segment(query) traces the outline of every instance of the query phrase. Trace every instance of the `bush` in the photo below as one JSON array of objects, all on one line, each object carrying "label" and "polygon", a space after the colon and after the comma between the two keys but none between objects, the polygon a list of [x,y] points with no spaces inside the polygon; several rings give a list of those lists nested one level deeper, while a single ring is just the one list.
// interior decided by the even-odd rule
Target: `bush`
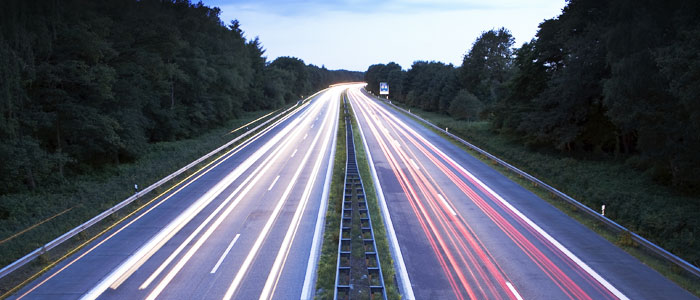
[{"label": "bush", "polygon": [[470,121],[477,120],[482,112],[484,108],[484,104],[473,94],[465,90],[460,90],[459,92],[452,101],[450,105],[449,112],[451,116],[459,120],[466,120]]}]

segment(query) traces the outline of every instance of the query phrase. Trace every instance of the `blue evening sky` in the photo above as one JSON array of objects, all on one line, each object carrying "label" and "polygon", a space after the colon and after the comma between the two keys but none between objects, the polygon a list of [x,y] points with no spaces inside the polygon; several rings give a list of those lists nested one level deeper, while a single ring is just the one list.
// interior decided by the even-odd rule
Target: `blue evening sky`
[{"label": "blue evening sky", "polygon": [[269,62],[280,56],[293,56],[318,66],[324,65],[330,69],[342,69],[365,71],[370,64],[396,62],[407,70],[415,60],[440,61],[458,66],[476,38],[484,31],[494,28],[505,27],[511,31],[518,46],[534,37],[538,25],[544,20],[558,16],[565,5],[565,0],[462,0],[401,0],[379,1],[357,0],[298,0],[294,1],[266,0],[202,0],[205,5],[219,7],[222,11],[220,17],[225,24],[238,18],[248,40],[259,36]]}]

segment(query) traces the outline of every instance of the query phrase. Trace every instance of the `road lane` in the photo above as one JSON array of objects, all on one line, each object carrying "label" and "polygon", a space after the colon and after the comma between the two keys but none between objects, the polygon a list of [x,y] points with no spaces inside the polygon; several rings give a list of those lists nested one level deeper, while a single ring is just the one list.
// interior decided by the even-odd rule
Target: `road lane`
[{"label": "road lane", "polygon": [[[92,299],[96,298],[131,299],[221,299],[227,296],[239,299],[259,298],[265,288],[265,298],[287,298],[301,295],[319,212],[324,210],[323,195],[332,158],[339,106],[339,96],[343,86],[325,91],[249,142],[241,146],[182,186],[117,227],[43,275],[11,297],[26,299]],[[240,287],[233,288],[237,281]]]},{"label": "road lane", "polygon": [[504,299],[558,299],[563,298],[586,299],[665,298],[693,298],[690,294],[546,203],[442,138],[407,117],[368,97],[357,89],[349,91],[350,100],[372,156],[383,193],[416,299],[438,298],[475,299],[491,298]]}]

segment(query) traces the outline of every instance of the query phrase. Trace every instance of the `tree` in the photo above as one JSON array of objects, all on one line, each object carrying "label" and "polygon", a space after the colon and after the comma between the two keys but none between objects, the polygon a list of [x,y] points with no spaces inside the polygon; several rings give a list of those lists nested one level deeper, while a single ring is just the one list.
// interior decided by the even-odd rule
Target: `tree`
[{"label": "tree", "polygon": [[390,91],[392,98],[400,100],[404,98],[407,92],[403,87],[404,81],[404,72],[401,67],[401,66],[393,62],[386,64],[379,64],[371,65],[365,73],[364,75],[364,79],[367,84],[367,89],[377,95],[379,95],[379,82],[387,82],[389,85]]},{"label": "tree", "polygon": [[440,62],[434,62],[416,61],[406,73],[404,80],[404,88],[407,93],[406,97],[404,101],[408,104],[429,111],[437,111],[446,113],[452,100],[455,96],[457,92],[457,72],[453,65],[446,65]]},{"label": "tree", "polygon": [[506,90],[505,96],[498,101],[492,110],[492,127],[506,132],[521,133],[520,126],[526,119],[528,114],[535,110],[533,100],[537,97],[546,89],[549,76],[547,69],[540,61],[540,49],[535,47],[536,40],[533,39],[531,42],[522,44],[524,45],[515,51],[515,57],[513,65],[513,75],[506,84],[505,90]]},{"label": "tree", "polygon": [[478,120],[480,115],[483,111],[484,107],[483,103],[474,95],[463,89],[464,90],[460,90],[451,103],[449,109],[449,114],[453,117],[459,120],[467,120],[471,121]]},{"label": "tree", "polygon": [[501,28],[497,30],[493,29],[482,33],[480,37],[474,42],[470,51],[464,57],[462,65],[460,69],[460,80],[463,88],[471,91],[485,103],[489,104],[493,103],[499,98],[500,94],[501,85],[507,80],[512,61],[514,39],[510,33],[506,28]]},{"label": "tree", "polygon": [[188,1],[129,0],[87,1],[83,0],[51,1],[31,1],[9,0],[0,2],[0,113],[0,155],[15,159],[0,166],[0,193],[14,192],[62,183],[76,175],[94,172],[104,166],[135,160],[148,151],[149,143],[187,138],[224,124],[247,110],[272,109],[299,98],[335,80],[359,81],[362,72],[334,71],[307,65],[297,58],[283,58],[268,66],[261,43],[258,39],[246,41],[239,22],[233,21],[227,26],[219,19],[220,10]]}]

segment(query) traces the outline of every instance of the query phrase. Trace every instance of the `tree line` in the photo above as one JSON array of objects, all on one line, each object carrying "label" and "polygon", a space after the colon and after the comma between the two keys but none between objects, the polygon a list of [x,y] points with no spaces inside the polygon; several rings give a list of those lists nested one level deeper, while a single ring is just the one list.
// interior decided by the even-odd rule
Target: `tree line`
[{"label": "tree line", "polygon": [[362,72],[333,71],[306,64],[298,58],[281,57],[269,63],[259,38],[247,40],[237,20],[225,25],[219,18],[220,10],[185,0],[119,0],[97,1],[75,0],[58,1],[46,0],[32,1],[8,0],[0,2],[0,100],[0,194],[24,191],[62,183],[74,175],[94,171],[104,166],[132,161],[145,153],[148,143],[188,138],[223,124],[247,111],[274,109],[336,82],[361,80]]},{"label": "tree line", "polygon": [[641,1],[569,0],[559,16],[542,22],[534,39],[515,49],[513,37],[506,28],[494,29],[482,33],[457,67],[439,62],[416,61],[406,72],[396,63],[371,65],[364,75],[370,90],[378,94],[378,81],[389,82],[392,98],[407,105],[430,111],[445,113],[459,119],[488,120],[495,132],[511,136],[532,147],[554,149],[566,153],[625,159],[630,166],[646,172],[658,181],[686,191],[700,191],[700,41],[700,2],[676,0],[664,1]]}]

